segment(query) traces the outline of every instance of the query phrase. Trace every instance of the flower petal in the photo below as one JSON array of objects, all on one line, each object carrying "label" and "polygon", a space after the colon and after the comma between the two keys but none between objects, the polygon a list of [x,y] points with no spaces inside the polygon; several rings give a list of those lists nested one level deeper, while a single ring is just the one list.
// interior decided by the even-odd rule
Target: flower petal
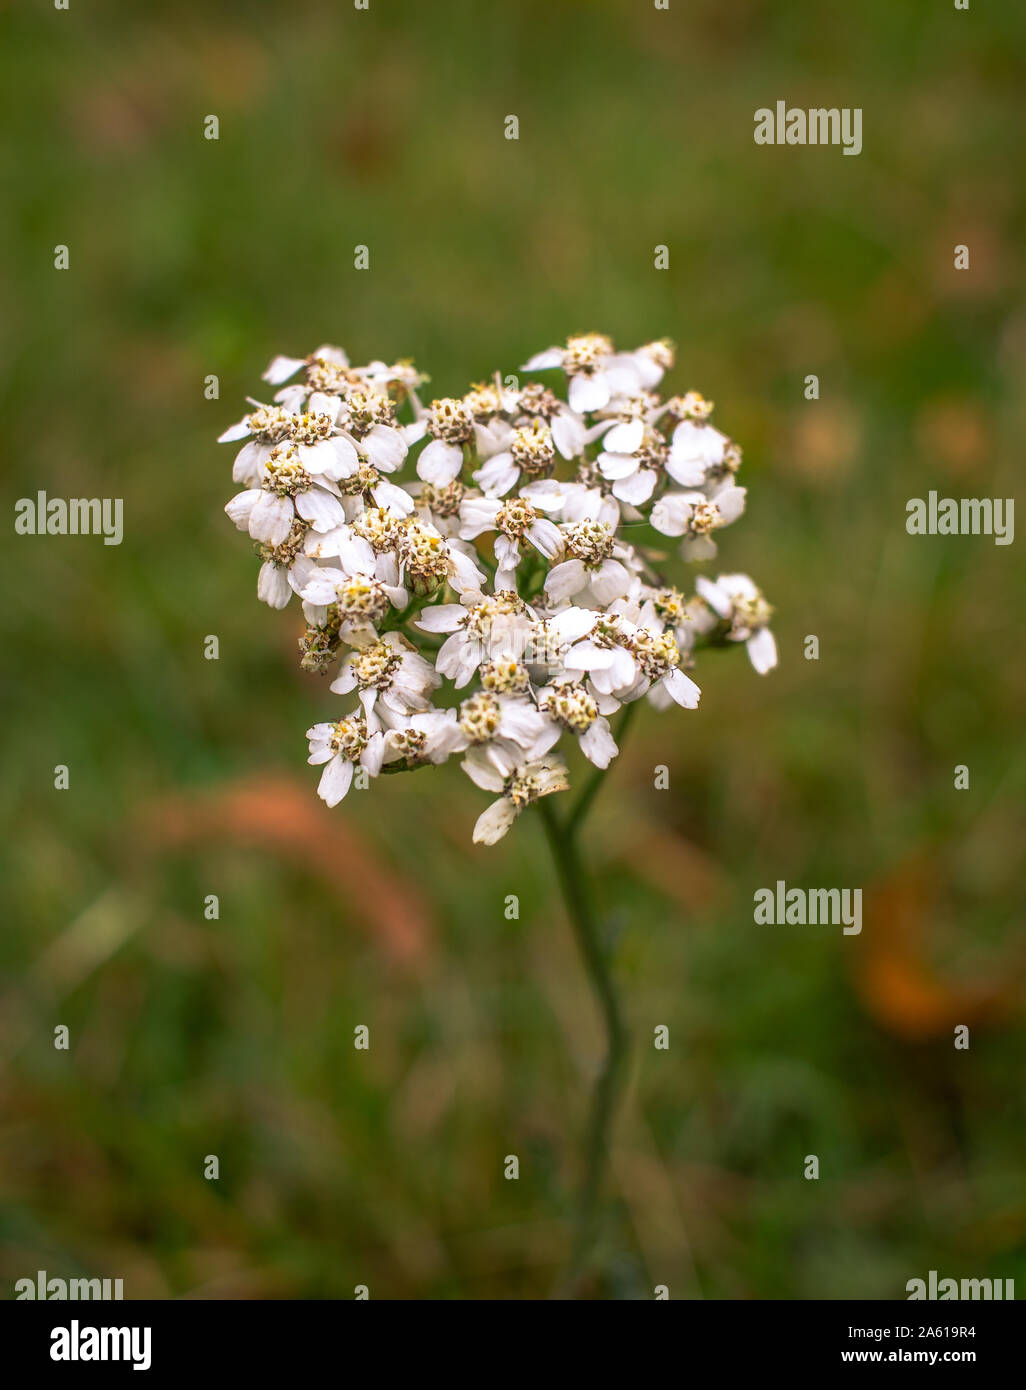
[{"label": "flower petal", "polygon": [[571,378],[568,390],[568,399],[571,409],[579,413],[590,412],[604,408],[610,400],[610,387],[603,374],[591,376],[578,375]]},{"label": "flower petal", "polygon": [[697,707],[699,703],[701,692],[697,684],[678,669],[674,669],[665,676],[662,681],[663,687],[676,703],[685,708],[692,709]]},{"label": "flower petal", "polygon": [[261,489],[256,488],[244,491],[236,495],[225,505],[224,510],[239,530],[248,530],[250,516],[256,503],[263,494]]},{"label": "flower petal", "polygon": [[638,418],[630,421],[616,423],[603,437],[603,449],[611,453],[633,454],[639,449],[644,437],[644,422]]},{"label": "flower petal", "polygon": [[305,365],[305,359],[279,355],[274,357],[263,375],[262,379],[276,385],[280,384],[286,381]]},{"label": "flower petal", "polygon": [[584,587],[588,577],[583,562],[578,559],[572,559],[554,566],[545,578],[544,589],[550,600],[557,604],[569,599]]},{"label": "flower petal", "polygon": [[374,467],[383,472],[391,472],[400,467],[408,451],[407,445],[399,430],[379,423],[374,425],[368,433],[360,442],[360,450]]},{"label": "flower petal", "polygon": [[520,470],[513,460],[512,453],[503,452],[494,456],[473,473],[473,477],[486,495],[493,497],[502,497],[515,485],[520,475]]},{"label": "flower petal", "polygon": [[599,604],[605,606],[617,599],[623,597],[630,591],[631,577],[625,566],[613,559],[605,559],[596,571],[590,573],[591,588]]},{"label": "flower petal", "polygon": [[573,411],[568,409],[560,412],[552,421],[550,426],[554,444],[562,457],[568,460],[578,457],[582,452],[585,442],[585,430],[583,420]]},{"label": "flower petal", "polygon": [[417,459],[416,470],[419,477],[427,482],[443,486],[454,480],[461,471],[463,463],[463,451],[459,446],[450,444],[438,439],[434,439],[425,446]]},{"label": "flower petal", "polygon": [[765,674],[777,665],[777,650],[775,640],[769,628],[763,628],[758,631],[747,641],[746,646],[749,658],[754,669],[761,675]]},{"label": "flower petal", "polygon": [[353,779],[353,764],[339,752],[325,766],[318,785],[318,794],[330,808],[337,804],[344,798],[350,787]]},{"label": "flower petal", "polygon": [[262,492],[261,497],[255,502],[250,514],[249,523],[249,533],[253,539],[273,545],[280,545],[286,540],[290,532],[295,512],[291,498],[278,496],[272,493]]},{"label": "flower petal", "polygon": [[579,746],[586,757],[597,767],[601,769],[606,768],[619,751],[616,743],[610,731],[608,721],[599,715],[579,739]]},{"label": "flower petal", "polygon": [[248,437],[251,432],[249,417],[247,416],[240,421],[223,432],[218,438],[217,442],[232,442]]},{"label": "flower petal", "polygon": [[467,615],[467,609],[459,604],[439,604],[422,611],[414,626],[426,632],[441,633],[457,632]]},{"label": "flower petal", "polygon": [[287,606],[292,594],[292,588],[289,582],[287,567],[266,560],[259,570],[257,592],[258,599],[275,609],[282,609]]},{"label": "flower petal", "polygon": [[295,502],[296,510],[305,520],[309,521],[314,530],[321,533],[331,531],[345,522],[345,513],[340,501],[319,487],[313,487],[306,491],[296,495]]},{"label": "flower petal", "polygon": [[616,481],[612,488],[613,495],[632,506],[640,506],[649,500],[658,480],[655,470],[648,468],[642,468],[632,475]]},{"label": "flower petal", "polygon": [[518,812],[512,801],[505,796],[496,801],[480,815],[475,825],[473,833],[473,842],[490,845],[495,843],[504,836],[517,818]]},{"label": "flower petal", "polygon": [[532,356],[520,369],[526,371],[536,371],[552,369],[562,365],[565,349],[558,347],[551,347]]}]

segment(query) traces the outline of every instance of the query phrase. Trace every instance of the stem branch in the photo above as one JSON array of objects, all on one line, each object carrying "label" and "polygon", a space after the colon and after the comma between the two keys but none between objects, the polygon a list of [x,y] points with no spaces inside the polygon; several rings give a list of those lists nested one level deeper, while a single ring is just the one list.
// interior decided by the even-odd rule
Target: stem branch
[{"label": "stem branch", "polygon": [[[595,768],[568,813],[565,824],[565,830],[568,836],[572,836],[582,822],[602,784],[605,769]],[[633,701],[623,707],[614,735],[617,744],[621,745],[627,734],[634,712],[639,701]]]}]

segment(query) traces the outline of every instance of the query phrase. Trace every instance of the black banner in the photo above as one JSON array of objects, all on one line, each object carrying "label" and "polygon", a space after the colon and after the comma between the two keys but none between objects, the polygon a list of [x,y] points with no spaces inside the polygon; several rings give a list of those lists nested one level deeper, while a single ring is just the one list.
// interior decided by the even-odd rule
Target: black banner
[{"label": "black banner", "polygon": [[[371,1335],[379,1356],[384,1348],[390,1377],[403,1366],[404,1350],[422,1375],[426,1353],[442,1330],[449,1338],[471,1337],[478,1374],[492,1374],[481,1360],[478,1339],[483,1331],[492,1337],[498,1364],[507,1372],[522,1362],[526,1374],[537,1374],[539,1350],[533,1334],[562,1339],[572,1335],[574,1367],[582,1370],[591,1359],[606,1364],[610,1333],[633,1340],[614,1343],[622,1356],[628,1346],[648,1364],[654,1355],[666,1355],[679,1365],[780,1376],[797,1369],[825,1373],[896,1365],[995,1371],[1009,1361],[1021,1342],[1023,1321],[1016,1303],[746,1302],[689,1302],[643,1314],[624,1305],[611,1325],[608,1305],[589,1336],[596,1305],[497,1303],[401,1303],[370,1300],[364,1303],[159,1302],[6,1304],[0,1320],[7,1376],[57,1373],[71,1381],[91,1372],[109,1377],[141,1372],[150,1379],[202,1375],[315,1371],[365,1364]],[[447,1357],[459,1359],[461,1343],[452,1341]]]}]

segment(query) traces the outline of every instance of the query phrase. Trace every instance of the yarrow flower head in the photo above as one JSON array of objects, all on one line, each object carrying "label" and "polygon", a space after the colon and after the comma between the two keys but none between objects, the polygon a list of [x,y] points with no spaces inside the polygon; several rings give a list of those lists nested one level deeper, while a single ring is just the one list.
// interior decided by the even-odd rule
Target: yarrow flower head
[{"label": "yarrow flower head", "polygon": [[[310,763],[323,767],[317,792],[331,806],[344,799],[355,779],[428,767],[458,756],[470,780],[496,798],[476,821],[474,842],[494,844],[528,805],[569,788],[568,756],[606,769],[619,752],[610,719],[639,699],[658,709],[695,709],[702,693],[691,674],[706,647],[742,644],[761,675],[777,664],[770,605],[747,574],[698,575],[689,590],[679,566],[715,556],[721,532],[745,512],[740,447],[712,423],[713,403],[694,389],[662,398],[656,389],[674,364],[674,346],[663,339],[623,353],[605,333],[582,333],[529,359],[523,371],[563,374],[566,396],[546,382],[495,376],[423,405],[418,392],[427,379],[408,361],[354,366],[341,348],[325,344],[306,357],[275,357],[263,377],[276,390],[220,436],[239,445],[232,476],[241,489],[224,507],[232,522],[251,537],[259,554],[258,599],[278,609],[298,595],[306,625],[298,643],[302,669],[330,677],[330,692],[350,702],[307,731]],[[666,537],[680,542],[666,573]]]}]

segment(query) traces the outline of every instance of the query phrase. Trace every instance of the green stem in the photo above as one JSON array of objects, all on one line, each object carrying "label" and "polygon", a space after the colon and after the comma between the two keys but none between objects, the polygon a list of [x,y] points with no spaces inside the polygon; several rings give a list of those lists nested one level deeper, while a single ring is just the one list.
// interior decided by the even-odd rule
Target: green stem
[{"label": "green stem", "polygon": [[[602,1186],[609,1158],[610,1134],[623,1079],[629,1040],[605,945],[600,936],[587,877],[582,865],[576,834],[597,789],[597,783],[587,786],[567,819],[561,819],[547,799],[537,803],[565,905],[582,959],[602,1015],[606,1034],[607,1052],[592,1095],[586,1138],[584,1176],[580,1192],[568,1278],[574,1280],[587,1267],[596,1238]],[[626,721],[622,720],[618,732],[623,733]]]},{"label": "green stem", "polygon": [[[572,835],[582,822],[603,782],[605,769],[595,768],[568,813],[565,825],[567,833]],[[640,701],[633,701],[623,708],[613,736],[619,747],[624,741],[636,708]]]}]

